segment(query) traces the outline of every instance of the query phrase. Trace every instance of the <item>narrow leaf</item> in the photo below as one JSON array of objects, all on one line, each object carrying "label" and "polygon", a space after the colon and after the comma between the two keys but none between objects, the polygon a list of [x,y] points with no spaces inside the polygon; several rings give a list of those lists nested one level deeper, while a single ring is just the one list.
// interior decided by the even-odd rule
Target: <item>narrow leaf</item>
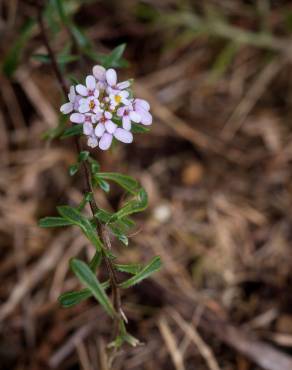
[{"label": "narrow leaf", "polygon": [[115,268],[119,271],[129,273],[135,275],[143,269],[143,266],[140,264],[114,264]]},{"label": "narrow leaf", "polygon": [[64,132],[61,137],[62,139],[65,138],[73,136],[80,135],[83,133],[83,125],[79,124],[76,124],[64,130]]},{"label": "narrow leaf", "polygon": [[70,263],[71,268],[74,273],[83,284],[90,290],[93,295],[111,317],[115,316],[115,311],[102,285],[86,263],[82,261],[77,259],[73,259]]},{"label": "narrow leaf", "polygon": [[146,191],[142,188],[141,188],[137,194],[136,199],[132,200],[131,200],[124,205],[121,209],[112,216],[113,221],[116,220],[124,218],[124,217],[134,213],[140,212],[142,211],[147,207],[148,199]]},{"label": "narrow leaf", "polygon": [[129,176],[118,173],[104,172],[99,172],[95,175],[98,179],[109,180],[115,182],[126,190],[131,193],[135,193],[136,192],[139,185],[137,181],[131,177]]},{"label": "narrow leaf", "polygon": [[58,227],[71,226],[72,224],[72,222],[61,217],[46,217],[39,220],[39,226],[45,228]]},{"label": "narrow leaf", "polygon": [[60,215],[64,218],[69,221],[73,224],[80,227],[83,232],[96,248],[98,250],[102,250],[103,246],[99,238],[95,229],[88,219],[84,216],[76,209],[72,207],[68,206],[58,206],[57,209]]},{"label": "narrow leaf", "polygon": [[148,277],[160,269],[161,265],[161,260],[159,256],[157,256],[152,259],[150,263],[146,266],[139,272],[131,278],[127,280],[120,284],[120,287],[124,288],[128,288],[140,282]]},{"label": "narrow leaf", "polygon": [[66,292],[59,296],[58,300],[61,305],[66,308],[72,307],[73,306],[83,301],[92,296],[92,295],[91,291],[87,288],[86,288],[79,291]]},{"label": "narrow leaf", "polygon": [[133,133],[145,133],[150,131],[150,128],[142,125],[141,124],[133,123],[132,122],[131,131]]}]

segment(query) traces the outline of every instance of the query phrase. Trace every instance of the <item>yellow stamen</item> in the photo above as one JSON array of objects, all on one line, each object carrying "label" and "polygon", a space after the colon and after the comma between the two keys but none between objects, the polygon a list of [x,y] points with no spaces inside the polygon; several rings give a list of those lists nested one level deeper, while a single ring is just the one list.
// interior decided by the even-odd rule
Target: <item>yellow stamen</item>
[{"label": "yellow stamen", "polygon": [[118,95],[116,95],[114,99],[115,99],[115,102],[119,104],[120,103],[122,98]]},{"label": "yellow stamen", "polygon": [[89,107],[91,110],[94,109],[95,105],[94,101],[92,99],[89,104]]}]

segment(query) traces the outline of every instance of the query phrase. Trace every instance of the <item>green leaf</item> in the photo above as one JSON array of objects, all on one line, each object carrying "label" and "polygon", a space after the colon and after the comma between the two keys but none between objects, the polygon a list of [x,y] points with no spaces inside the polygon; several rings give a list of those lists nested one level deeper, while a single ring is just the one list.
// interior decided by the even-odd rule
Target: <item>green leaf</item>
[{"label": "green leaf", "polygon": [[104,179],[101,179],[94,177],[93,180],[94,185],[98,185],[103,191],[108,192],[110,191],[110,186],[108,182],[103,180]]},{"label": "green leaf", "polygon": [[58,227],[71,226],[72,224],[73,223],[61,217],[46,217],[39,220],[39,226],[45,228]]},{"label": "green leaf", "polygon": [[70,24],[70,20],[66,13],[66,12],[63,5],[63,0],[54,0],[52,1],[54,5],[57,10],[59,16],[64,25],[69,26]]},{"label": "green leaf", "polygon": [[115,268],[119,271],[129,273],[135,275],[143,269],[143,266],[140,264],[114,264]]},{"label": "green leaf", "polygon": [[83,125],[79,124],[75,124],[77,125],[72,125],[72,126],[66,129],[61,137],[61,139],[67,138],[69,137],[78,135],[82,135],[83,131]]},{"label": "green leaf", "polygon": [[112,317],[114,317],[116,313],[102,285],[86,263],[80,260],[76,259],[72,259],[70,263],[71,268],[74,273],[78,278],[90,291],[97,300],[103,307],[108,314]]},{"label": "green leaf", "polygon": [[136,180],[129,176],[118,173],[102,172],[97,172],[95,176],[98,180],[102,179],[105,180],[109,180],[115,182],[129,192],[133,194],[135,194],[139,186],[138,182]]},{"label": "green leaf", "polygon": [[78,211],[82,211],[88,202],[89,203],[93,198],[93,194],[92,192],[88,192],[86,193],[85,193],[82,200],[78,206],[78,208],[77,206]]},{"label": "green leaf", "polygon": [[74,176],[78,171],[79,169],[79,165],[77,164],[73,164],[69,166],[69,172],[70,176]]},{"label": "green leaf", "polygon": [[128,65],[127,61],[122,58],[122,56],[126,47],[126,43],[120,45],[113,49],[111,53],[107,55],[102,54],[98,54],[97,56],[97,60],[106,68],[112,68],[125,67]]},{"label": "green leaf", "polygon": [[150,131],[150,128],[142,125],[141,124],[133,123],[132,121],[131,132],[134,133],[145,133]]},{"label": "green leaf", "polygon": [[24,48],[29,39],[32,37],[36,23],[35,19],[28,19],[24,25],[18,33],[19,36],[17,38],[10,48],[8,52],[4,58],[3,64],[2,66],[4,74],[9,78],[11,78],[16,69],[18,65]]},{"label": "green leaf", "polygon": [[86,161],[87,160],[89,156],[89,152],[87,151],[81,151],[78,156],[78,162]]},{"label": "green leaf", "polygon": [[125,231],[129,229],[135,225],[134,221],[130,220],[132,219],[126,217],[115,221],[112,221],[112,218],[114,214],[103,209],[99,209],[95,214],[94,217],[98,219],[101,222],[105,224],[113,223],[123,231]]},{"label": "green leaf", "polygon": [[[87,288],[77,291],[66,292],[60,295],[58,299],[59,303],[64,307],[67,308],[71,307],[92,296],[92,295],[91,291]],[[101,284],[103,288],[103,289],[107,289],[110,285],[110,281],[106,281]]]},{"label": "green leaf", "polygon": [[92,271],[95,272],[98,267],[100,266],[102,259],[102,253],[100,251],[96,251],[91,261],[90,262],[89,266]]},{"label": "green leaf", "polygon": [[83,49],[92,49],[91,41],[90,40],[82,30],[74,24],[71,23],[70,25],[70,29],[75,39],[79,46]]},{"label": "green leaf", "polygon": [[101,250],[103,247],[101,240],[100,240],[94,227],[86,217],[81,214],[78,210],[72,207],[68,206],[58,206],[57,209],[60,215],[64,218],[69,221],[73,224],[80,227],[83,232],[86,236],[96,248],[97,250]]},{"label": "green leaf", "polygon": [[115,227],[110,225],[111,226],[109,226],[112,232],[117,238],[120,241],[125,245],[128,246],[128,237],[122,232],[121,232],[119,228]]},{"label": "green leaf", "polygon": [[86,288],[79,291],[66,292],[66,293],[61,294],[58,299],[59,302],[63,307],[68,308],[73,306],[83,301],[92,296],[92,295],[91,291],[87,288]]},{"label": "green leaf", "polygon": [[121,289],[122,288],[128,288],[140,282],[148,277],[161,268],[161,260],[159,256],[157,256],[152,259],[150,263],[146,266],[139,272],[131,278],[127,280],[120,284]]},{"label": "green leaf", "polygon": [[113,214],[112,218],[113,222],[115,220],[121,219],[131,214],[143,211],[147,206],[148,200],[147,194],[145,190],[141,188],[136,195],[136,199],[133,199],[127,202],[119,211],[114,214]]}]

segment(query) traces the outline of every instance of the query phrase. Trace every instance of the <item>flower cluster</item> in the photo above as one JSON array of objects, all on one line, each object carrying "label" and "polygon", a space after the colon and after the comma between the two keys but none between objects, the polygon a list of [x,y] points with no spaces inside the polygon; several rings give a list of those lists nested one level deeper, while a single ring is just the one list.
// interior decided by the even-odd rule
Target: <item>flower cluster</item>
[{"label": "flower cluster", "polygon": [[60,111],[64,114],[70,114],[70,121],[75,124],[83,124],[83,132],[88,138],[87,142],[89,146],[93,148],[98,146],[101,150],[105,150],[109,149],[112,143],[113,137],[118,140],[124,143],[130,143],[133,141],[132,128],[132,122],[144,125],[152,125],[152,116],[149,111],[150,109],[148,102],[142,99],[133,98],[130,81],[117,82],[117,72],[111,68],[106,70],[103,66],[97,65],[93,67],[93,74],[86,77],[85,85],[80,84],[70,87],[70,92],[68,95],[69,101],[61,106]]}]

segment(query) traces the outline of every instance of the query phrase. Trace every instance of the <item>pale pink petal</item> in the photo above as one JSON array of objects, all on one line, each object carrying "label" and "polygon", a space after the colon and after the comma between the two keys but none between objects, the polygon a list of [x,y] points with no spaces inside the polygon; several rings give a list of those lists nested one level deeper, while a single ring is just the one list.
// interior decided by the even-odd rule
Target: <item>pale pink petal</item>
[{"label": "pale pink petal", "polygon": [[120,107],[119,109],[118,107],[117,114],[120,118],[121,117],[124,115],[126,108],[127,107]]},{"label": "pale pink petal", "polygon": [[115,131],[117,127],[117,125],[113,122],[111,120],[107,120],[105,123],[105,127],[108,133],[113,134]]},{"label": "pale pink petal", "polygon": [[106,110],[104,114],[105,118],[110,119],[112,118],[112,114],[109,112],[107,111]]},{"label": "pale pink petal", "polygon": [[115,70],[111,68],[106,71],[106,77],[107,83],[111,86],[112,86],[116,85],[117,81],[117,75]]},{"label": "pale pink petal", "polygon": [[133,136],[131,132],[123,129],[121,128],[117,128],[114,134],[114,137],[118,140],[124,143],[131,143],[133,140]]},{"label": "pale pink petal", "polygon": [[95,129],[95,135],[98,137],[102,137],[102,135],[103,135],[105,131],[105,127],[103,123],[99,123],[99,125],[98,123]]},{"label": "pale pink petal", "polygon": [[111,145],[112,141],[112,137],[113,138],[111,134],[106,133],[105,132],[99,142],[99,148],[103,150],[107,150]]},{"label": "pale pink petal", "polygon": [[147,111],[141,108],[137,109],[136,107],[136,112],[141,116],[141,120],[140,122],[144,125],[151,125],[152,123],[152,115]]},{"label": "pale pink petal", "polygon": [[97,98],[99,97],[99,90],[96,88],[94,91],[94,97]]},{"label": "pale pink petal", "polygon": [[73,106],[74,106],[74,110],[78,110],[79,105],[80,101],[82,98],[80,95],[76,95]]},{"label": "pale pink petal", "polygon": [[127,98],[129,96],[129,92],[127,91],[121,91],[117,94],[123,98]]},{"label": "pale pink petal", "polygon": [[131,120],[137,123],[139,123],[141,121],[141,117],[137,112],[133,111],[132,110],[129,114]]},{"label": "pale pink petal", "polygon": [[70,88],[70,91],[68,95],[69,101],[74,104],[76,96],[75,89],[74,85],[73,87],[72,85]]},{"label": "pale pink petal", "polygon": [[86,135],[92,135],[93,133],[93,127],[91,123],[89,122],[85,122],[83,125],[83,133]]},{"label": "pale pink petal", "polygon": [[142,99],[135,99],[135,103],[136,107],[137,107],[141,108],[140,107],[145,110],[148,111],[150,110],[150,106],[148,102],[146,100]]},{"label": "pale pink petal", "polygon": [[123,128],[128,131],[131,130],[131,125],[132,127],[130,118],[127,114],[126,116],[123,116],[122,120]]},{"label": "pale pink petal", "polygon": [[87,143],[89,147],[93,148],[97,147],[98,143],[98,141],[96,137],[94,136],[90,136],[88,139]]},{"label": "pale pink petal", "polygon": [[72,112],[73,108],[73,104],[70,102],[64,104],[60,107],[60,111],[64,114],[70,114],[68,113]]},{"label": "pale pink petal", "polygon": [[79,107],[79,112],[82,113],[86,113],[90,111],[90,108],[87,102],[86,103],[80,104]]},{"label": "pale pink petal", "polygon": [[96,86],[96,82],[95,78],[91,75],[88,75],[86,78],[86,85],[87,89],[91,90],[92,91],[94,90]]},{"label": "pale pink petal", "polygon": [[78,113],[74,113],[70,115],[70,121],[74,123],[79,123],[79,124],[84,122],[85,120],[85,116],[82,114]]},{"label": "pale pink petal", "polygon": [[106,71],[104,67],[100,65],[97,65],[93,67],[93,74],[97,80],[104,81],[105,79],[105,73]]},{"label": "pale pink petal", "polygon": [[76,87],[76,89],[77,93],[83,96],[88,96],[88,90],[84,85],[80,84],[79,83]]},{"label": "pale pink petal", "polygon": [[128,88],[130,85],[130,81],[124,81],[117,84],[118,89],[122,90]]}]

